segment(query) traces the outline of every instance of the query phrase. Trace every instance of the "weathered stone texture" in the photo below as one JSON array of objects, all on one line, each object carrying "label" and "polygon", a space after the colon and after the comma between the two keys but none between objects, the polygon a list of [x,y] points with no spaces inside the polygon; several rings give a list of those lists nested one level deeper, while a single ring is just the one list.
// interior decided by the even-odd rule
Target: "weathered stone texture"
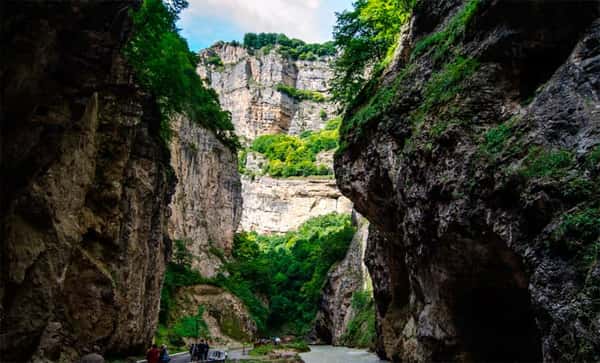
[{"label": "weathered stone texture", "polygon": [[188,248],[194,257],[191,266],[206,277],[214,277],[223,263],[219,257],[210,251],[216,248],[222,251],[225,257],[230,256],[233,246],[233,238],[241,217],[242,210],[241,183],[237,168],[237,154],[216,138],[213,132],[191,122],[186,117],[177,117],[172,124],[176,132],[171,143],[171,162],[178,181],[171,205],[171,216],[169,222],[169,230],[171,238],[185,240]]},{"label": "weathered stone texture", "polygon": [[151,342],[157,322],[160,293],[165,265],[170,253],[170,243],[167,233],[168,206],[175,181],[170,175],[168,153],[159,137],[160,116],[155,101],[140,91],[120,53],[129,33],[128,12],[135,3],[129,1],[95,2],[40,2],[26,1],[3,4],[3,36],[6,41],[2,65],[3,92],[1,173],[2,177],[1,230],[0,353],[3,362],[73,362],[87,352],[138,353]]},{"label": "weathered stone texture", "polygon": [[[589,163],[591,150],[600,144],[600,28],[598,3],[586,1],[480,1],[473,18],[444,55],[435,55],[442,45],[437,43],[411,59],[411,51],[420,39],[444,28],[467,1],[449,0],[426,0],[419,3],[401,49],[381,84],[389,85],[402,76],[392,103],[384,114],[366,123],[361,133],[352,131],[342,136],[348,147],[334,160],[338,187],[372,223],[366,259],[372,278],[377,309],[378,353],[396,362],[534,362],[600,361],[600,312],[599,305],[600,267],[597,253],[591,252],[598,241],[586,242],[562,235],[561,226],[566,215],[598,207],[598,189],[592,186],[587,197],[567,194],[573,179],[598,185],[598,166]],[[457,61],[457,54],[479,61],[473,74],[455,74],[448,87],[457,87],[452,97],[430,101],[431,109],[420,113],[430,80],[442,76],[445,62]],[[539,148],[572,156],[572,161],[557,175],[538,176],[527,172]],[[486,133],[502,124],[509,125],[506,138],[497,150],[486,149]],[[540,168],[558,168],[547,160]],[[572,250],[555,248],[572,243]]]}]

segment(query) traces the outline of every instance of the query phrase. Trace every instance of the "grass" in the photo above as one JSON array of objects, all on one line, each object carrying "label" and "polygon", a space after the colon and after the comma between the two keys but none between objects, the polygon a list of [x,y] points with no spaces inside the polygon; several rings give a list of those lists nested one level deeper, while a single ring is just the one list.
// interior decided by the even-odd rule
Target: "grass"
[{"label": "grass", "polygon": [[567,172],[574,164],[574,157],[572,152],[567,150],[545,150],[539,147],[533,147],[530,151],[524,162],[524,167],[522,167],[520,171],[522,175],[528,178],[540,178],[544,177],[555,178],[559,178],[565,176]]},{"label": "grass", "polygon": [[341,338],[343,344],[351,347],[368,348],[374,347],[376,335],[375,322],[375,309],[373,295],[372,291],[367,290],[363,291],[358,291],[353,294],[351,303],[354,314],[353,318],[349,322],[346,330]]},{"label": "grass", "polygon": [[283,350],[299,352],[306,352],[311,351],[307,343],[303,341],[296,341],[296,342],[280,344],[281,345],[268,344],[259,346],[253,349],[249,353],[249,355],[254,356],[263,356],[273,352],[277,350]]},{"label": "grass", "polygon": [[359,96],[352,102],[353,104],[350,109],[354,108],[360,101],[364,95],[374,93],[362,107],[356,111],[346,115],[340,127],[340,131],[341,141],[337,152],[341,152],[346,149],[347,145],[344,140],[351,134],[358,136],[362,135],[367,124],[374,120],[378,119],[389,109],[401,83],[406,75],[413,69],[408,65],[393,82],[394,83],[384,86],[377,87],[377,80],[373,79],[367,84]]},{"label": "grass", "polygon": [[479,66],[479,62],[471,58],[467,58],[459,56],[449,63],[439,72],[433,75],[424,87],[423,96],[423,100],[412,119],[418,122],[423,120],[424,115],[431,111],[433,107],[452,101],[463,89],[463,82],[476,72]]},{"label": "grass", "polygon": [[[486,154],[492,156],[497,156],[506,150],[509,144],[510,138],[517,134],[516,126],[519,121],[519,117],[514,117],[509,120],[492,128],[485,133],[483,137],[483,142],[480,149]],[[515,152],[519,147],[510,149]]]},{"label": "grass", "polygon": [[317,91],[297,89],[297,88],[280,83],[276,86],[277,91],[285,94],[297,100],[307,100],[317,102],[323,102],[327,101],[327,97],[323,94]]},{"label": "grass", "polygon": [[467,27],[473,18],[479,7],[481,0],[469,0],[466,4],[450,21],[446,27],[442,30],[426,37],[419,41],[412,50],[411,56],[411,60],[415,59],[419,56],[431,50],[436,50],[432,59],[437,60],[448,55],[451,47],[455,45],[460,37],[464,35]]},{"label": "grass", "polygon": [[600,208],[588,208],[590,207],[572,213],[566,214],[563,218],[562,222],[556,230],[550,242],[550,247],[555,251],[563,255],[574,255],[579,269],[586,273],[596,266],[600,258]]}]

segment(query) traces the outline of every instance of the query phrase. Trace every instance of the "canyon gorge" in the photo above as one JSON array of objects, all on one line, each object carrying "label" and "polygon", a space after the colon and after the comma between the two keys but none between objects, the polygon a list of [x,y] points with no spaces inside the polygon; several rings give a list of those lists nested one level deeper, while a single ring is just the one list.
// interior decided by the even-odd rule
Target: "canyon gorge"
[{"label": "canyon gorge", "polygon": [[[221,345],[236,345],[269,335],[291,335],[314,343],[371,347],[380,358],[395,362],[599,362],[600,354],[600,8],[595,1],[414,0],[401,28],[394,29],[394,46],[363,70],[365,82],[345,106],[332,99],[338,50],[280,36],[271,44],[252,45],[223,41],[184,58],[194,66],[181,72],[201,84],[201,99],[215,108],[165,110],[166,96],[159,97],[133,59],[144,47],[131,47],[140,23],[134,12],[154,3],[172,23],[176,17],[159,1],[10,1],[4,6],[3,37],[7,51],[0,70],[3,83],[1,140],[0,362],[76,362],[88,352],[120,358],[142,355],[153,341],[182,349],[200,334]],[[205,118],[223,109],[233,125],[213,126]]]}]

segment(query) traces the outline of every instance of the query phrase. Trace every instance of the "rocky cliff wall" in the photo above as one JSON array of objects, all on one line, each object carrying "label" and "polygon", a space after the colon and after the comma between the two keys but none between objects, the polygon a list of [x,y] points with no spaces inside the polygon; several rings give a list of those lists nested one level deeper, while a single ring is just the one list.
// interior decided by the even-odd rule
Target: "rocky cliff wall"
[{"label": "rocky cliff wall", "polygon": [[364,260],[368,236],[369,224],[363,217],[357,215],[357,225],[358,229],[343,260],[329,271],[320,301],[314,329],[316,338],[326,344],[340,345],[344,343],[343,336],[347,331],[350,322],[356,313],[352,307],[352,297],[355,292],[370,289],[370,278],[363,260]]},{"label": "rocky cliff wall", "polygon": [[214,249],[221,250],[225,257],[230,255],[233,245],[233,237],[240,221],[242,210],[241,183],[237,168],[237,154],[221,143],[211,131],[192,123],[184,117],[178,117],[173,121],[176,134],[171,141],[171,162],[178,181],[170,207],[169,231],[171,238],[186,240],[188,249],[194,257],[192,261],[192,268],[196,269],[205,277],[214,277],[223,263],[221,255],[213,253]]},{"label": "rocky cliff wall", "polygon": [[1,174],[2,178],[1,210],[2,230],[0,302],[0,355],[3,362],[75,362],[80,354],[92,351],[120,354],[139,353],[151,342],[157,322],[161,285],[166,262],[170,253],[170,242],[167,236],[168,205],[175,181],[170,175],[168,153],[159,137],[160,116],[155,102],[139,90],[120,52],[128,37],[128,12],[136,2],[116,1],[101,4],[90,2],[27,2],[4,3],[2,28],[5,45],[2,66],[3,93]]},{"label": "rocky cliff wall", "polygon": [[[372,223],[366,260],[373,280],[377,309],[378,353],[394,361],[427,362],[458,361],[462,362],[497,361],[591,362],[600,360],[600,310],[597,303],[600,283],[598,198],[600,143],[600,62],[600,28],[598,3],[586,1],[559,2],[426,0],[419,3],[396,60],[382,80],[379,89],[393,96],[374,118],[362,120],[344,132],[345,149],[335,157],[336,179],[341,190]],[[344,122],[347,127],[354,118],[365,103],[347,113]]]},{"label": "rocky cliff wall", "polygon": [[335,212],[340,213],[349,213],[353,210],[351,202],[340,193],[332,179],[295,178],[278,179],[265,176],[253,178],[244,175],[242,179],[242,193],[244,200],[244,209],[239,229],[243,231],[255,231],[262,234],[283,233],[296,229],[310,218]]},{"label": "rocky cliff wall", "polygon": [[[317,102],[309,100],[297,100],[277,90],[277,85],[282,84],[302,90],[318,91],[326,96],[332,74],[329,66],[330,58],[324,58],[314,61],[293,60],[281,57],[275,49],[266,54],[260,50],[251,55],[244,47],[220,43],[200,53],[202,58],[210,54],[217,54],[223,62],[223,66],[207,65],[201,61],[197,72],[218,92],[223,108],[231,112],[236,132],[239,136],[247,140],[252,140],[258,136],[266,134],[285,133],[298,134],[306,130],[317,130],[323,127],[324,123],[336,114],[336,106],[330,102]],[[327,116],[322,117],[322,109]]]}]

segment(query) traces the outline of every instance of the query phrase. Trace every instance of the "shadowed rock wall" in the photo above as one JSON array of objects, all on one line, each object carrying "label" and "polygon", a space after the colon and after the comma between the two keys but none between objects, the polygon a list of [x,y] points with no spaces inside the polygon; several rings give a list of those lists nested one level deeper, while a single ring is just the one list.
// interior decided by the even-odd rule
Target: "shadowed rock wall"
[{"label": "shadowed rock wall", "polygon": [[140,353],[151,341],[157,322],[162,278],[170,251],[170,241],[167,235],[168,208],[175,181],[170,171],[168,151],[159,137],[160,114],[153,99],[139,90],[121,54],[130,30],[128,12],[137,3],[129,1],[96,2],[76,1],[12,1],[3,5],[2,31],[5,41],[2,65],[3,93],[2,97],[1,214],[0,356],[3,362],[76,361],[81,354],[92,351],[120,354]]}]

